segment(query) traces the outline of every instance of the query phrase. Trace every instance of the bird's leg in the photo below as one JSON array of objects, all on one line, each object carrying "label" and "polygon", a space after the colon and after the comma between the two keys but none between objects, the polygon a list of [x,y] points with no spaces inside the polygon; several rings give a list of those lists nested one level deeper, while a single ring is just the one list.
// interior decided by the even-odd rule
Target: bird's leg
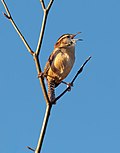
[{"label": "bird's leg", "polygon": [[71,87],[73,87],[73,83],[69,83],[64,81],[61,81],[61,83],[66,84],[69,92],[70,90],[71,92]]},{"label": "bird's leg", "polygon": [[56,77],[51,76],[47,74],[44,74],[44,72],[42,72],[38,74],[38,78],[43,77],[47,77],[47,76],[53,79],[54,80],[56,80]]},{"label": "bird's leg", "polygon": [[[43,78],[49,76],[50,77],[54,80],[56,80],[56,77],[51,76],[47,74],[44,74],[44,72],[42,72],[38,74],[38,78],[43,77]],[[61,83],[66,84],[69,92],[70,90],[71,92],[71,87],[73,87],[73,83],[62,81],[61,82]]]},{"label": "bird's leg", "polygon": [[38,78],[43,77],[43,78],[48,76],[54,79],[55,79],[55,78],[49,75],[44,73],[45,72],[41,72],[38,74]]}]

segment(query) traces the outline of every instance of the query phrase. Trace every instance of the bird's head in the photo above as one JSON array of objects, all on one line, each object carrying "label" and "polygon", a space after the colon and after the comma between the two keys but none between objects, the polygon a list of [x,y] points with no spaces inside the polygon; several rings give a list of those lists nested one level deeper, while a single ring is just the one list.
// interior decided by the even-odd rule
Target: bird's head
[{"label": "bird's head", "polygon": [[77,34],[65,34],[63,35],[59,38],[54,46],[54,48],[63,47],[72,47],[73,46],[74,47],[75,46],[77,41],[82,41],[82,39],[75,39],[75,36],[79,34],[80,33],[82,32],[78,32]]}]

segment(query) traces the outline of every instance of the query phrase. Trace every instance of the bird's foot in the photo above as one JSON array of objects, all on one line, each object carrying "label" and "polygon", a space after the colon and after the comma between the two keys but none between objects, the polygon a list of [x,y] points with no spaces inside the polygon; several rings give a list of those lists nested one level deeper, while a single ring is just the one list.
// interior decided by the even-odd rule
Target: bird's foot
[{"label": "bird's foot", "polygon": [[67,83],[68,92],[69,91],[71,91],[71,87],[73,87],[73,84],[71,83]]},{"label": "bird's foot", "polygon": [[61,82],[65,84],[66,84],[69,92],[70,90],[71,92],[71,87],[73,87],[73,83],[69,83],[64,81]]},{"label": "bird's foot", "polygon": [[44,72],[40,72],[37,77],[39,78],[44,77]]}]

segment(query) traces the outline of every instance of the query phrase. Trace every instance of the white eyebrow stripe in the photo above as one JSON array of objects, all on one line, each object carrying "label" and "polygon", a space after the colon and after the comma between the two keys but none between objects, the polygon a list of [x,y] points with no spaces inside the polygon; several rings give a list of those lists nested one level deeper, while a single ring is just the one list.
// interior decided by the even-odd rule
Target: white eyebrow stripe
[{"label": "white eyebrow stripe", "polygon": [[70,35],[68,34],[64,34],[66,35],[62,35],[57,41],[57,42],[62,41],[60,40],[66,37]]}]

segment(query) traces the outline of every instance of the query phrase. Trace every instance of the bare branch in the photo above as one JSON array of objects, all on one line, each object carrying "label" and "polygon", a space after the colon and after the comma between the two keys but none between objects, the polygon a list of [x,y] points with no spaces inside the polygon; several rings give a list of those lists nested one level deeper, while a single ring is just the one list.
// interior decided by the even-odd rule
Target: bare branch
[{"label": "bare branch", "polygon": [[50,0],[50,2],[49,2],[47,7],[45,7],[45,5],[44,0],[40,0],[40,1],[43,11],[46,11],[44,10],[49,11],[51,7],[53,2],[54,2],[54,0]]},{"label": "bare branch", "polygon": [[[67,87],[57,98],[56,96],[55,102],[62,97],[65,93],[69,91],[70,87]],[[54,102],[53,101],[53,103],[54,103]]]},{"label": "bare branch", "polygon": [[[45,88],[44,78],[43,77],[39,77],[39,79],[42,90],[46,103],[47,106],[49,103],[49,99],[47,93],[46,86]],[[36,54],[35,52],[33,55],[33,57],[35,62],[36,68],[38,75],[42,72],[41,69],[39,60],[37,55]]]},{"label": "bare branch", "polygon": [[40,1],[43,11],[45,10],[45,5],[44,0],[40,0]]},{"label": "bare branch", "polygon": [[45,7],[44,0],[40,0],[44,13],[43,20],[42,24],[39,38],[37,47],[36,51],[36,55],[39,55],[42,43],[43,37],[45,31],[45,27],[47,19],[48,13],[52,5],[54,0],[50,0],[50,1],[47,7]]},{"label": "bare branch", "polygon": [[8,19],[12,18],[10,17],[12,16],[9,16],[5,13],[2,14]]},{"label": "bare branch", "polygon": [[44,13],[43,20],[41,28],[41,30],[39,38],[37,47],[36,51],[36,55],[39,56],[40,51],[42,43],[43,37],[45,31],[45,27],[47,18],[47,13]]},{"label": "bare branch", "polygon": [[[49,118],[52,106],[49,101],[48,95],[46,89],[44,82],[44,78],[43,77],[39,77],[40,82],[43,93],[46,103],[46,110],[42,126],[41,133],[40,131],[40,136],[38,142],[35,152],[35,153],[39,153],[41,152],[41,148],[43,143],[43,141],[45,134]],[[44,14],[42,24],[39,38],[37,47],[33,57],[34,57],[35,62],[38,75],[42,72],[41,70],[40,63],[38,57],[39,56],[42,43],[45,30],[46,23],[47,19],[48,13],[52,5],[53,1],[54,0],[51,0],[49,4],[48,3],[48,8],[46,9],[45,7],[44,0],[40,0]]]},{"label": "bare branch", "polygon": [[48,10],[46,11],[49,11],[54,1],[55,0],[50,0],[50,1],[46,9]]},{"label": "bare branch", "polygon": [[[82,65],[72,80],[70,84],[73,85],[74,82],[80,73],[82,73],[84,67],[91,58],[91,57],[90,55]],[[62,97],[67,91],[70,91],[71,87],[72,86],[68,86],[55,100],[56,101]]]},{"label": "bare branch", "polygon": [[[32,50],[22,34],[15,23],[11,15],[9,9],[8,8],[7,5],[4,0],[1,0],[6,11],[6,13],[4,13],[4,15],[7,19],[9,19],[9,20],[11,22],[14,28],[18,34],[29,52],[32,56],[34,52]],[[7,14],[6,14],[7,13]]]},{"label": "bare branch", "polygon": [[36,151],[32,148],[28,146],[27,147],[28,149],[34,152]]},{"label": "bare branch", "polygon": [[7,14],[8,15],[4,14],[6,15],[4,16],[8,16],[8,18],[11,18],[11,15],[7,6],[4,0],[1,0],[1,2],[2,2]]},{"label": "bare branch", "polygon": [[91,58],[91,56],[89,56],[80,68],[75,76],[72,81],[71,84],[73,84],[77,77],[83,70],[84,67]]},{"label": "bare branch", "polygon": [[38,142],[37,149],[36,147],[35,153],[40,153],[43,141],[45,134],[48,122],[51,110],[52,106],[51,104],[50,104],[46,106],[46,110],[43,122],[41,130],[40,135]]}]

